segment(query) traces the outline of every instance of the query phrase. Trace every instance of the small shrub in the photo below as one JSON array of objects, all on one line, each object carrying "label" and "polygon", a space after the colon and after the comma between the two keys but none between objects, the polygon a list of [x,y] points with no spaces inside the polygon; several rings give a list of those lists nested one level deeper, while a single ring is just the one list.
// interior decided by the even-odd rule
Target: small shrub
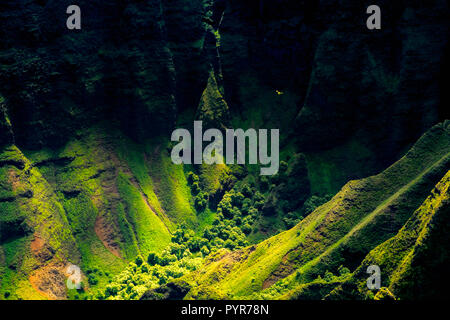
[{"label": "small shrub", "polygon": [[153,253],[150,253],[148,256],[147,261],[150,266],[152,266],[160,264],[160,258],[157,254]]},{"label": "small shrub", "polygon": [[204,246],[201,248],[201,252],[203,256],[205,256],[209,255],[210,251],[208,248],[209,247]]},{"label": "small shrub", "polygon": [[333,273],[332,273],[327,270],[324,276],[324,280],[327,282],[329,282],[333,281],[334,276]]},{"label": "small shrub", "polygon": [[245,232],[243,233],[247,235],[251,233],[252,229],[252,227],[248,224],[247,223],[242,226],[242,231]]},{"label": "small shrub", "polygon": [[338,269],[339,274],[341,277],[350,274],[350,270],[348,268],[344,267],[341,265]]},{"label": "small shrub", "polygon": [[143,260],[141,256],[137,256],[135,260],[135,262],[137,266],[141,266],[143,262]]},{"label": "small shrub", "polygon": [[91,273],[88,277],[88,283],[93,286],[98,284],[98,279],[92,274]]},{"label": "small shrub", "polygon": [[196,174],[191,171],[189,172],[188,172],[187,176],[187,180],[190,185],[194,184],[196,181],[198,184],[199,178]]},{"label": "small shrub", "polygon": [[195,198],[194,202],[195,208],[199,211],[201,211],[205,210],[208,202],[208,194],[204,192],[200,192]]}]

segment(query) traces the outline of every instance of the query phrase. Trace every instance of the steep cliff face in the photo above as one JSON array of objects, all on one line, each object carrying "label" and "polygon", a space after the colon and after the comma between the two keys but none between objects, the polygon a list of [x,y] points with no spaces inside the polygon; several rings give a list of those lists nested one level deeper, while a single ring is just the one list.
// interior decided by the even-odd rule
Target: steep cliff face
[{"label": "steep cliff face", "polygon": [[[381,31],[369,31],[365,26],[367,3],[302,1],[156,1],[143,2],[135,1],[82,1],[78,4],[82,9],[82,31],[70,31],[65,28],[66,11],[69,1],[54,1],[2,2],[0,90],[19,146],[38,148],[43,146],[62,145],[76,130],[104,120],[117,124],[136,139],[157,135],[166,135],[176,122],[177,110],[196,110],[212,69],[226,101],[235,114],[248,118],[254,109],[260,110],[262,123],[282,128],[285,138],[296,138],[298,151],[317,153],[343,146],[349,158],[358,156],[350,146],[365,145],[373,166],[369,169],[360,169],[354,178],[373,173],[390,164],[429,127],[445,118],[441,91],[445,90],[443,79],[448,31],[447,21],[448,3],[442,0],[427,3],[382,1],[379,5],[383,8],[383,26]],[[332,177],[342,185],[346,178]]]},{"label": "steep cliff face", "polygon": [[[302,145],[318,147],[336,143],[356,134],[360,140],[368,144],[378,155],[378,160],[384,165],[397,155],[404,144],[416,140],[424,130],[434,124],[440,116],[439,85],[438,79],[442,79],[444,60],[444,52],[448,36],[448,25],[445,17],[448,11],[447,1],[434,1],[426,4],[420,3],[384,2],[377,4],[383,8],[383,25],[380,32],[372,32],[363,27],[365,2],[355,6],[346,5],[337,7],[325,5],[325,9],[336,10],[326,31],[321,34],[318,39],[308,91],[303,107],[298,116],[298,124],[304,129],[300,141]],[[323,127],[325,123],[334,124],[324,131],[314,131]],[[418,72],[419,69],[428,70],[424,73]],[[346,119],[339,122],[335,119]]]},{"label": "steep cliff face", "polygon": [[175,72],[171,53],[168,47],[166,29],[160,1],[135,2],[105,1],[81,1],[77,4],[82,8],[82,31],[70,31],[65,27],[67,17],[66,10],[71,1],[31,1],[25,2],[7,1],[2,3],[1,58],[1,92],[6,102],[18,145],[36,149],[46,146],[61,146],[77,131],[101,120],[118,122],[125,131],[135,138],[141,139],[157,134],[167,133],[175,121]]},{"label": "steep cliff face", "polygon": [[0,147],[2,147],[6,145],[10,145],[14,142],[12,129],[10,121],[7,113],[7,109],[5,103],[4,105],[4,100],[0,95]]},{"label": "steep cliff face", "polygon": [[175,1],[162,1],[162,5],[164,16],[166,23],[168,46],[172,54],[176,72],[176,91],[177,105],[180,111],[192,110],[196,108],[203,90],[206,86],[209,72],[212,64],[217,64],[216,41],[214,34],[214,28],[211,26],[212,20],[214,0],[200,1],[178,0]]},{"label": "steep cliff face", "polygon": [[[440,93],[445,86],[445,75],[448,69],[448,25],[447,21],[448,5],[446,1],[419,2],[401,1],[382,1],[378,3],[382,10],[382,30],[372,32],[366,28],[366,9],[371,4],[368,0],[356,4],[351,1],[226,1],[223,19],[219,29],[221,36],[220,49],[226,99],[231,109],[248,117],[252,114],[247,110],[260,109],[265,123],[279,126],[288,137],[295,139],[299,150],[310,154],[309,159],[315,162],[310,168],[313,179],[323,192],[335,192],[350,178],[356,179],[373,174],[391,164],[432,125],[448,117],[444,109],[445,101]],[[295,121],[285,122],[291,111],[296,113]],[[263,93],[272,92],[272,98],[259,99]],[[319,171],[329,177],[315,179]],[[276,90],[284,94],[274,99]],[[279,118],[280,110],[288,116]],[[350,162],[352,171],[347,170]],[[336,170],[328,170],[331,165]]]},{"label": "steep cliff face", "polygon": [[[231,253],[216,252],[198,275],[199,291],[191,290],[188,297],[300,297],[314,291],[315,297],[339,296],[339,285],[355,287],[359,298],[357,272],[350,283],[343,278],[331,284],[316,283],[314,278],[345,263],[353,272],[370,251],[396,235],[448,168],[448,122],[432,128],[405,157],[381,175],[359,180],[382,171],[399,159],[424,132],[447,117],[448,87],[445,81],[448,67],[448,1],[378,1],[382,11],[382,31],[368,31],[365,25],[368,0],[357,4],[353,1],[235,0],[136,0],[76,1],[82,11],[82,30],[66,30],[68,0],[3,1],[0,5],[0,221],[0,298],[8,292],[14,298],[66,298],[67,292],[62,284],[67,263],[74,263],[98,277],[99,286],[105,286],[108,280],[138,256],[161,252],[168,245],[177,226],[183,224],[199,233],[217,219],[217,205],[237,182],[248,183],[246,215],[253,211],[255,221],[246,230],[250,241],[257,242],[296,224],[305,210],[304,203],[338,193],[334,199],[312,213],[296,227],[258,245]],[[170,161],[170,132],[176,125],[190,127],[194,119],[204,120],[205,126],[222,128],[280,128],[282,165],[278,176],[264,180],[253,174],[252,168],[177,166]],[[407,268],[386,285],[395,294],[406,292],[405,281],[416,274]],[[425,260],[442,254],[416,248],[418,253],[407,265],[421,264]],[[199,210],[197,200],[209,192],[210,209]],[[196,188],[189,180],[191,170],[198,173]],[[247,217],[237,218],[241,226]]]}]

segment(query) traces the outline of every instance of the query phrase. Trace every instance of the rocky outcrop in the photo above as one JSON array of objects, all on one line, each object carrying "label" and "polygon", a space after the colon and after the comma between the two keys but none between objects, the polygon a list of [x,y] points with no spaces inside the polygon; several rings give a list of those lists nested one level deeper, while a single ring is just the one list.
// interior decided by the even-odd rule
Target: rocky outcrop
[{"label": "rocky outcrop", "polygon": [[[290,123],[278,122],[283,133],[296,140],[299,152],[320,153],[341,145],[348,160],[340,159],[341,166],[335,160],[336,172],[344,172],[345,180],[332,175],[329,180],[336,180],[341,185],[348,179],[355,179],[376,173],[397,160],[408,146],[418,139],[429,127],[449,117],[443,108],[446,104],[445,81],[448,65],[448,3],[442,0],[425,3],[401,1],[380,1],[376,3],[382,8],[382,29],[375,31],[367,30],[366,23],[368,2],[340,1],[231,1],[224,5],[223,19],[219,29],[221,37],[220,53],[225,91],[225,98],[231,110],[245,115],[249,106],[255,105],[264,111],[265,118],[277,122],[279,111],[289,114],[293,107],[273,100],[259,101],[257,96],[249,93],[252,87],[261,96],[268,91],[296,95],[296,115]],[[345,173],[350,158],[361,163],[360,169]],[[361,152],[348,144],[365,146],[367,152]],[[370,166],[361,165],[370,162]]]},{"label": "rocky outcrop", "polygon": [[199,106],[197,112],[196,119],[203,121],[205,127],[210,128],[215,128],[224,129],[229,128],[230,124],[230,115],[229,108],[220,91],[213,71],[211,71],[209,77],[207,86],[203,93],[201,97]]},{"label": "rocky outcrop", "polygon": [[8,117],[6,106],[2,97],[0,95],[0,148],[6,145],[8,145],[13,144],[14,140],[11,123]]},{"label": "rocky outcrop", "polygon": [[168,45],[172,54],[176,73],[176,95],[177,105],[180,110],[195,110],[198,104],[199,98],[207,84],[209,68],[210,63],[218,58],[210,51],[215,49],[216,45],[212,25],[211,27],[212,20],[214,0],[203,1],[181,0],[173,1],[162,1],[162,4],[167,33]]},{"label": "rocky outcrop", "polygon": [[[359,139],[372,146],[378,155],[379,163],[388,164],[404,145],[416,139],[428,128],[445,115],[439,113],[442,103],[439,99],[439,86],[443,84],[438,82],[443,72],[442,68],[446,58],[444,54],[448,36],[448,25],[447,21],[448,5],[446,1],[430,2],[426,4],[415,2],[394,2],[382,1],[378,4],[383,10],[382,30],[370,31],[365,28],[365,6],[329,1],[321,7],[320,12],[336,12],[330,17],[315,16],[325,28],[318,38],[308,90],[303,107],[298,116],[297,123],[301,131],[299,141],[304,149],[328,148],[357,135]],[[323,20],[329,20],[328,24]]]},{"label": "rocky outcrop", "polygon": [[171,129],[175,120],[175,72],[171,54],[167,44],[166,30],[160,0],[120,3],[113,1],[81,1],[77,3],[82,9],[82,30],[67,30],[66,25],[66,8],[72,3],[68,1],[44,1],[15,2],[7,1],[3,3],[0,53],[0,81],[2,94],[8,101],[8,111],[16,133],[16,143],[29,148],[40,148],[44,146],[59,146],[72,137],[75,131],[101,121],[117,123],[130,135],[137,139],[165,133]]},{"label": "rocky outcrop", "polygon": [[[382,10],[382,30],[368,31],[365,24],[368,1],[356,4],[349,0],[306,1],[292,0],[129,0],[77,0],[82,12],[82,30],[66,29],[68,0],[2,0],[0,8],[0,179],[0,280],[12,277],[8,288],[26,280],[53,299],[65,297],[65,287],[61,287],[65,262],[98,261],[100,267],[115,273],[124,261],[165,248],[177,223],[204,227],[203,218],[195,211],[184,168],[172,164],[166,144],[175,125],[191,124],[193,119],[203,120],[206,127],[226,128],[232,126],[281,129],[281,153],[280,174],[264,181],[256,178],[251,170],[233,167],[239,178],[257,189],[265,185],[266,200],[261,207],[261,227],[254,228],[263,238],[279,232],[282,219],[287,217],[292,224],[305,212],[303,204],[314,196],[335,193],[347,184],[333,200],[317,209],[293,229],[248,249],[229,254],[214,262],[223,267],[223,278],[193,279],[201,284],[218,284],[219,291],[208,297],[245,296],[276,285],[280,279],[290,277],[299,266],[302,270],[292,285],[302,285],[341,263],[354,270],[369,251],[395,235],[448,168],[448,122],[433,128],[401,161],[378,176],[366,178],[384,170],[401,157],[406,149],[434,124],[448,117],[447,73],[448,63],[448,1],[377,1]],[[236,181],[221,178],[226,169],[200,170],[200,186],[209,192],[212,210]],[[148,292],[148,298],[182,298],[190,288],[168,286]],[[418,264],[439,255],[417,254]],[[398,295],[403,284],[397,281],[388,288]],[[24,246],[10,249],[17,240]],[[302,291],[315,291],[316,283]],[[416,274],[401,274],[400,280]],[[60,279],[56,287],[51,278]],[[440,228],[436,237],[444,237]],[[12,292],[15,298],[24,294]]]}]

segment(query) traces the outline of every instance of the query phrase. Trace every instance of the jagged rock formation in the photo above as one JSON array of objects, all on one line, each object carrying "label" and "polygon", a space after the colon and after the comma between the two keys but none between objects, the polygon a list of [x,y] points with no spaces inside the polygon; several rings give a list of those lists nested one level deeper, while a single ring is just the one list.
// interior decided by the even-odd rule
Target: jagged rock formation
[{"label": "jagged rock formation", "polygon": [[197,120],[201,120],[206,128],[214,128],[225,129],[230,127],[230,117],[229,108],[221,93],[220,92],[215,75],[212,70],[209,77],[207,86],[203,93],[201,97],[196,116]]},{"label": "jagged rock formation", "polygon": [[[446,202],[436,195],[447,191],[445,178],[437,188],[433,200],[425,200],[430,191],[448,171],[448,121],[430,130],[400,161],[382,173],[372,177],[397,161],[424,132],[448,117],[448,1],[378,1],[383,10],[383,30],[374,33],[365,28],[367,2],[342,1],[254,0],[222,0],[76,1],[82,9],[82,31],[70,31],[65,28],[69,0],[3,0],[0,7],[0,223],[0,299],[8,293],[14,298],[66,298],[67,291],[61,284],[67,263],[79,264],[84,271],[98,268],[115,275],[137,256],[160,251],[167,245],[176,226],[183,223],[194,229],[213,222],[214,210],[227,190],[252,172],[242,168],[198,167],[200,187],[210,193],[211,216],[199,215],[184,169],[171,163],[168,148],[170,133],[177,125],[189,127],[194,119],[204,120],[208,126],[224,127],[281,128],[281,154],[286,163],[284,174],[265,182],[268,194],[255,229],[256,239],[265,239],[283,229],[283,216],[299,209],[311,195],[337,194],[334,199],[316,210],[293,229],[238,252],[215,252],[197,275],[198,289],[191,289],[187,297],[203,298],[226,297],[325,298],[364,297],[361,274],[367,262],[385,263],[377,254],[400,240],[420,219],[427,249],[435,245],[445,229]],[[439,262],[448,258],[440,251],[428,250],[412,236],[401,264],[389,265],[391,277],[378,297],[431,297],[433,292],[418,293],[408,280],[414,275],[425,288],[436,279],[430,273],[425,280],[416,275],[416,267],[431,259]],[[328,270],[335,272],[342,263],[353,271],[352,277],[331,282],[314,281]],[[148,296],[181,298],[188,290],[183,282],[182,290],[169,284]],[[252,176],[254,186],[260,187],[262,182]],[[419,206],[432,204],[435,210],[426,210]],[[233,169],[237,178],[224,177]],[[425,220],[432,215],[437,227]],[[441,264],[429,266],[436,273]]]},{"label": "jagged rock formation", "polygon": [[[445,57],[448,29],[446,17],[449,5],[443,0],[425,4],[383,1],[379,4],[383,9],[383,28],[379,33],[369,32],[365,27],[365,4],[309,1],[161,1],[157,0],[149,2],[82,1],[77,4],[84,9],[82,31],[69,31],[65,27],[67,1],[31,1],[27,2],[3,1],[0,52],[1,90],[18,145],[34,149],[46,146],[61,146],[80,129],[105,120],[116,124],[136,140],[157,135],[166,136],[175,123],[177,110],[196,109],[203,91],[207,86],[211,64],[222,95],[233,112],[247,118],[258,108],[262,114],[259,122],[284,129],[284,139],[295,138],[300,151],[318,155],[321,171],[329,164],[323,152],[330,150],[343,153],[334,163],[343,176],[330,173],[329,182],[318,181],[325,193],[335,192],[350,178],[359,178],[376,172],[391,164],[428,128],[445,118],[444,71],[448,63]],[[352,170],[347,170],[345,163],[353,161]],[[310,170],[320,170],[313,165]]]},{"label": "jagged rock formation", "polygon": [[[373,32],[366,29],[366,8],[370,3],[346,1],[223,1],[225,8],[220,30],[221,57],[226,101],[232,110],[245,114],[248,109],[257,108],[262,110],[265,125],[278,126],[286,131],[296,128],[288,138],[295,139],[300,151],[313,155],[315,164],[310,167],[312,176],[323,174],[314,183],[321,186],[313,192],[336,193],[349,179],[355,179],[376,173],[390,165],[402,155],[406,146],[415,142],[427,129],[438,122],[448,118],[446,99],[442,93],[448,68],[448,3],[444,0],[426,3],[402,1],[379,1],[383,16],[382,31]],[[275,89],[284,93],[275,100]],[[262,95],[266,91],[272,91],[273,97]],[[326,174],[330,165],[336,169]],[[351,161],[352,172],[346,171]],[[280,119],[280,110],[287,116]],[[297,121],[284,121],[292,117]]]},{"label": "jagged rock formation", "polygon": [[138,139],[169,132],[175,121],[176,110],[175,95],[175,72],[171,53],[169,49],[161,3],[159,0],[146,2],[81,1],[77,3],[82,9],[82,31],[70,31],[65,28],[66,10],[71,1],[32,1],[26,2],[7,1],[2,3],[1,58],[1,92],[7,102],[9,115],[15,131],[16,141],[19,145],[34,149],[46,146],[61,146],[79,129],[104,120],[118,122],[131,136]]},{"label": "jagged rock formation", "polygon": [[13,144],[14,140],[13,139],[13,135],[10,121],[8,117],[6,106],[5,106],[3,98],[0,95],[0,147]]}]

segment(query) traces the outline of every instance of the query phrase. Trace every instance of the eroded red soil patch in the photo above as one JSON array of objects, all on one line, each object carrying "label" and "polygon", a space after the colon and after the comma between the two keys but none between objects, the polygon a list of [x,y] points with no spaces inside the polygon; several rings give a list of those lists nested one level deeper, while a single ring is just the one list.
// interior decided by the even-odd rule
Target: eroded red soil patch
[{"label": "eroded red soil patch", "polygon": [[119,244],[115,241],[114,236],[115,232],[111,224],[107,222],[103,216],[98,216],[95,223],[95,232],[98,237],[109,251],[117,257],[121,259]]},{"label": "eroded red soil patch", "polygon": [[265,289],[270,287],[278,281],[288,276],[294,272],[295,268],[292,262],[289,262],[287,257],[287,253],[283,258],[280,264],[264,281],[262,285],[262,289]]},{"label": "eroded red soil patch", "polygon": [[50,264],[40,268],[35,271],[30,275],[29,280],[34,289],[36,290],[46,297],[51,300],[63,300],[67,298],[67,285],[66,287],[67,276],[65,273],[65,266],[62,264]]}]

